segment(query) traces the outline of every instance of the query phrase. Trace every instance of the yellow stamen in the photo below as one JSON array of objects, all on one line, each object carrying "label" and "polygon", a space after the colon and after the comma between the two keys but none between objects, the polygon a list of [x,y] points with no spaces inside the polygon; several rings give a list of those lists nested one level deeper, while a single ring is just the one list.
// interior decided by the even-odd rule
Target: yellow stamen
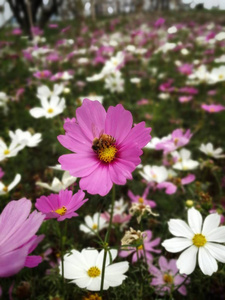
[{"label": "yellow stamen", "polygon": [[87,272],[88,276],[91,277],[96,277],[100,276],[101,272],[99,268],[95,266],[93,267],[91,267]]},{"label": "yellow stamen", "polygon": [[141,197],[139,197],[138,200],[138,202],[143,204],[144,203],[144,199]]},{"label": "yellow stamen", "polygon": [[117,152],[117,148],[113,145],[112,145],[108,147],[102,147],[102,148],[98,150],[98,156],[100,160],[105,162],[108,163],[109,163],[114,160],[115,156]]},{"label": "yellow stamen", "polygon": [[194,245],[197,247],[201,247],[204,246],[207,241],[206,240],[205,236],[201,234],[195,234],[192,240]]},{"label": "yellow stamen", "polygon": [[49,108],[47,112],[49,113],[53,113],[54,110],[51,108]]},{"label": "yellow stamen", "polygon": [[4,155],[7,155],[11,152],[7,149],[5,150],[4,151]]},{"label": "yellow stamen", "polygon": [[143,245],[141,245],[136,249],[140,250],[143,250]]},{"label": "yellow stamen", "polygon": [[215,112],[215,108],[212,107],[210,108],[209,109],[210,112]]},{"label": "yellow stamen", "polygon": [[102,300],[102,297],[100,296],[96,293],[94,294],[90,294],[87,296],[82,299],[84,300]]},{"label": "yellow stamen", "polygon": [[179,140],[180,139],[176,138],[174,140],[174,144],[177,145],[177,144]]},{"label": "yellow stamen", "polygon": [[8,187],[6,185],[3,189],[4,192],[8,192]]},{"label": "yellow stamen", "polygon": [[67,210],[65,206],[62,206],[62,207],[54,211],[55,212],[60,215],[62,216],[65,215],[65,214]]},{"label": "yellow stamen", "polygon": [[172,284],[173,282],[173,277],[169,274],[164,274],[163,277],[164,282],[167,283]]},{"label": "yellow stamen", "polygon": [[95,230],[98,228],[97,224],[93,224],[92,229]]},{"label": "yellow stamen", "polygon": [[220,74],[219,77],[219,79],[224,79],[224,75]]}]

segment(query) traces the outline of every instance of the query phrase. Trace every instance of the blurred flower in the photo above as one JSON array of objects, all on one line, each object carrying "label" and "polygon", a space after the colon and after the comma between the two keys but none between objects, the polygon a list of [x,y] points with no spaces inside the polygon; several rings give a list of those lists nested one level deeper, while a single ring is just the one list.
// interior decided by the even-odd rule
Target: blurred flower
[{"label": "blurred flower", "polygon": [[39,182],[41,181],[36,182],[36,186],[37,185],[50,190],[57,193],[61,190],[64,190],[74,183],[77,179],[76,177],[70,175],[68,171],[65,171],[63,174],[61,181],[56,177],[53,178],[51,185],[47,184],[49,183]]},{"label": "blurred flower", "polygon": [[121,240],[121,246],[128,245],[129,245],[142,242],[143,237],[144,233],[139,230],[138,231],[134,230],[131,226],[130,229],[125,232],[125,234]]},{"label": "blurred flower", "polygon": [[206,144],[201,144],[201,147],[200,145],[199,150],[207,155],[216,159],[223,158],[225,157],[225,154],[221,154],[223,150],[224,149],[220,148],[214,149],[213,145],[212,143],[208,143]]},{"label": "blurred flower", "polygon": [[4,92],[0,92],[0,107],[5,108],[9,99],[8,95]]},{"label": "blurred flower", "polygon": [[180,103],[184,103],[189,102],[192,100],[193,100],[193,96],[180,96],[178,99]]},{"label": "blurred flower", "polygon": [[105,78],[105,89],[107,89],[112,93],[116,92],[119,93],[123,92],[124,90],[124,82],[125,82],[123,78],[122,77],[122,73],[119,71],[117,71],[110,75]]},{"label": "blurred flower", "polygon": [[47,70],[42,70],[44,71],[38,71],[33,74],[33,76],[39,79],[44,79],[48,78],[52,75],[51,71]]},{"label": "blurred flower", "polygon": [[139,156],[142,154],[142,149],[150,139],[150,128],[145,128],[145,123],[141,122],[132,128],[132,124],[133,120],[130,112],[124,109],[121,103],[115,107],[110,106],[107,112],[98,101],[92,101],[84,99],[82,106],[77,109],[76,114],[77,123],[65,123],[64,128],[66,131],[66,135],[61,135],[57,138],[63,146],[77,153],[74,154],[67,154],[60,157],[59,162],[61,163],[62,169],[67,170],[75,177],[82,177],[79,184],[82,190],[86,190],[91,194],[99,194],[104,197],[112,187],[113,183],[121,185],[125,184],[127,179],[133,179],[131,174],[140,162]]},{"label": "blurred flower", "polygon": [[85,193],[81,190],[80,190],[75,194],[73,195],[72,191],[66,190],[62,190],[57,194],[51,194],[48,196],[42,196],[36,200],[35,207],[40,211],[46,215],[45,219],[57,218],[58,221],[62,221],[68,218],[70,219],[70,218],[78,216],[78,215],[75,211],[79,209],[84,203],[88,201],[88,199],[83,199],[85,195]]},{"label": "blurred flower", "polygon": [[[125,213],[121,214],[117,214],[119,213],[115,214],[114,213],[112,220],[112,224],[118,225],[120,230],[122,231],[124,227],[126,227],[131,218],[131,215]],[[108,223],[110,220],[110,216],[109,212],[105,211],[107,212],[102,213],[101,215]]]},{"label": "blurred flower", "polygon": [[185,250],[179,257],[177,261],[177,266],[181,274],[190,274],[194,271],[196,264],[196,258],[198,252],[198,263],[201,270],[205,275],[211,275],[218,270],[217,260],[225,264],[225,246],[218,244],[225,242],[225,226],[218,227],[220,223],[220,216],[217,214],[211,214],[206,217],[204,222],[202,225],[202,217],[199,211],[193,207],[188,210],[188,223],[178,219],[172,219],[168,222],[169,226],[169,231],[177,237],[171,239],[165,240],[162,244],[168,252],[176,253]]},{"label": "blurred flower", "polygon": [[45,117],[46,118],[52,118],[56,116],[57,115],[62,113],[66,106],[65,103],[65,99],[63,98],[60,99],[58,96],[52,96],[49,101],[44,97],[40,98],[40,100],[42,107],[37,107],[30,109],[30,114],[35,118]]},{"label": "blurred flower", "polygon": [[0,181],[0,195],[4,195],[11,191],[20,181],[21,180],[21,176],[20,174],[16,174],[16,175],[13,181],[8,185],[2,184],[4,183]]},{"label": "blurred flower", "polygon": [[201,108],[204,110],[210,113],[215,113],[225,110],[225,106],[218,104],[214,104],[206,105],[208,104],[203,104],[202,103]]},{"label": "blurred flower", "polygon": [[194,160],[190,159],[191,155],[191,152],[187,149],[184,148],[179,151],[170,152],[173,157],[175,161],[175,163],[173,166],[174,169],[178,170],[182,170],[186,171],[187,170],[191,170],[196,168],[199,166],[199,162]]},{"label": "blurred flower", "polygon": [[81,224],[79,228],[82,231],[90,235],[94,235],[100,231],[108,226],[106,219],[102,217],[100,213],[98,213],[98,212],[94,214],[92,218],[90,215],[85,216],[84,220],[85,222],[85,224]]},{"label": "blurred flower", "polygon": [[[84,249],[80,252],[73,250],[64,256],[64,277],[77,285],[81,288],[85,288],[91,291],[100,291],[101,281],[104,250],[99,253],[96,249]],[[129,266],[128,262],[122,262],[111,264],[110,265],[110,261],[112,261],[116,258],[117,254],[117,250],[111,248],[110,252],[110,256],[108,251],[107,254],[103,290],[106,290],[110,287],[115,287],[121,285],[126,278],[124,274],[128,270]],[[60,274],[62,274],[62,266],[60,263]]]},{"label": "blurred flower", "polygon": [[[44,215],[36,211],[35,211],[30,214],[32,204],[30,200],[23,198],[16,201],[10,201],[6,206],[2,212],[0,216],[0,229],[1,235],[0,248],[0,277],[6,277],[11,276],[19,272],[26,264],[28,255],[32,248],[34,248],[34,243],[37,242],[35,234],[44,220]],[[35,257],[33,261],[34,263]]]},{"label": "blurred flower", "polygon": [[16,130],[14,133],[13,131],[9,131],[9,135],[12,140],[16,142],[17,140],[18,145],[24,146],[23,147],[23,148],[27,146],[28,147],[35,147],[40,143],[42,139],[42,135],[41,133],[37,133],[33,135],[28,131],[23,131],[20,129],[16,129]]},{"label": "blurred flower", "polygon": [[155,292],[160,295],[162,296],[173,291],[177,289],[179,293],[183,295],[187,295],[187,291],[185,285],[181,285],[186,281],[186,284],[190,282],[185,280],[187,277],[185,275],[183,276],[178,273],[178,269],[176,265],[176,261],[175,259],[167,260],[164,256],[160,256],[158,262],[160,269],[156,268],[154,265],[150,265],[149,270],[150,274],[153,275],[153,278],[150,284],[150,285],[155,287]]},{"label": "blurred flower", "polygon": [[64,86],[63,84],[54,84],[53,89],[53,91],[50,90],[48,86],[44,85],[38,87],[37,92],[37,96],[39,99],[46,98],[50,98],[54,96],[58,96],[63,92]]},{"label": "blurred flower", "polygon": [[153,213],[150,206],[147,203],[146,205],[142,203],[132,203],[130,208],[129,210],[129,214],[130,212],[131,216],[136,216],[138,224],[140,224],[142,218],[143,218],[149,215],[158,216],[158,214]]},{"label": "blurred flower", "polygon": [[4,175],[5,173],[1,167],[0,168],[0,180]]},{"label": "blurred flower", "polygon": [[148,205],[152,208],[156,206],[156,203],[154,201],[150,200],[147,199],[148,194],[149,192],[150,186],[148,186],[144,191],[142,196],[136,195],[133,194],[131,190],[128,191],[128,195],[131,200],[132,203],[140,203],[146,205]]},{"label": "blurred flower", "polygon": [[84,99],[88,99],[87,98],[92,101],[99,101],[102,105],[104,97],[99,95],[90,94],[86,97],[84,96],[80,96],[79,99],[81,102],[82,103]]},{"label": "blurred flower", "polygon": [[152,238],[152,231],[148,230],[147,230],[142,233],[143,238],[142,240],[142,244],[138,247],[130,247],[132,246],[126,247],[126,250],[122,250],[119,252],[119,256],[122,257],[126,257],[132,254],[132,263],[135,263],[141,257],[145,258],[146,257],[148,263],[150,263],[153,261],[153,257],[151,253],[152,252],[157,253],[161,253],[161,250],[160,250],[153,248],[160,244],[160,238],[157,238],[153,240],[151,240]]}]

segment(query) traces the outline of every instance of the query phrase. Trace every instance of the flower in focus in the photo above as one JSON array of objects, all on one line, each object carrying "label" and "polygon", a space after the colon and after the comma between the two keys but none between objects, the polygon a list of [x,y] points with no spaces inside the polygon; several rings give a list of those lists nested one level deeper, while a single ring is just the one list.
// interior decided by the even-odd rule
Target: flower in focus
[{"label": "flower in focus", "polygon": [[10,137],[13,141],[17,141],[18,145],[20,145],[26,147],[36,147],[41,141],[42,135],[41,133],[37,133],[33,135],[28,131],[23,131],[20,129],[16,129],[16,131],[15,132],[9,131],[9,135]]},{"label": "flower in focus", "polygon": [[176,253],[185,250],[179,257],[177,261],[177,266],[181,274],[191,274],[194,270],[196,266],[197,255],[198,253],[198,263],[201,270],[205,275],[211,275],[218,270],[217,260],[225,264],[225,246],[218,244],[225,242],[225,226],[219,226],[220,222],[220,217],[217,213],[208,215],[202,225],[202,217],[199,211],[193,207],[188,210],[188,223],[178,219],[172,219],[168,222],[169,226],[169,230],[175,237],[164,241],[162,244],[168,252]]},{"label": "flower in focus", "polygon": [[[77,285],[81,288],[85,288],[91,291],[100,291],[101,281],[104,250],[99,253],[96,249],[83,249],[81,252],[74,250],[64,256],[64,277]],[[110,264],[110,261],[112,261],[116,258],[117,254],[117,250],[111,248],[110,252],[110,256],[108,252],[107,253],[103,290],[106,290],[110,287],[115,287],[121,285],[126,278],[124,274],[128,270],[129,266],[128,262],[121,262]],[[62,266],[60,263],[60,274],[62,274]]]},{"label": "flower in focus", "polygon": [[132,259],[132,263],[133,263],[137,262],[138,258],[142,257],[144,258],[146,257],[148,263],[152,262],[153,261],[153,257],[151,253],[152,252],[156,253],[160,253],[161,251],[162,250],[155,249],[153,248],[160,244],[160,238],[157,238],[153,240],[151,240],[152,238],[152,231],[148,230],[147,230],[142,233],[143,238],[142,240],[142,244],[138,247],[126,247],[126,250],[122,250],[119,252],[119,256],[122,257],[126,257],[133,253]]},{"label": "flower in focus", "polygon": [[150,265],[149,270],[150,274],[153,275],[153,278],[150,285],[155,287],[155,292],[160,295],[162,296],[166,294],[167,293],[169,293],[177,288],[178,292],[183,295],[187,295],[187,291],[185,285],[181,285],[185,280],[187,284],[186,277],[185,275],[183,276],[178,273],[178,270],[176,265],[176,261],[175,259],[167,260],[164,256],[160,256],[158,262],[160,269],[159,269],[153,265]]},{"label": "flower in focus", "polygon": [[99,194],[104,197],[112,187],[113,183],[120,185],[124,185],[127,179],[133,179],[131,174],[140,162],[139,156],[142,154],[141,148],[145,146],[151,138],[150,134],[151,128],[145,128],[145,123],[141,122],[132,128],[133,119],[131,113],[123,108],[120,103],[115,107],[109,107],[107,113],[102,105],[97,101],[92,101],[84,99],[82,106],[77,109],[76,114],[76,123],[65,122],[64,127],[67,134],[58,136],[58,139],[62,145],[75,153],[63,155],[59,159],[62,169],[67,170],[75,177],[81,177],[80,184],[80,188],[91,194]]},{"label": "flower in focus", "polygon": [[68,171],[65,171],[63,174],[61,181],[56,177],[54,177],[51,184],[50,184],[43,182],[39,182],[41,181],[36,182],[36,186],[37,185],[50,190],[57,193],[61,190],[64,190],[73,184],[77,179],[77,178],[70,175]]},{"label": "flower in focus", "polygon": [[138,224],[141,222],[141,219],[147,217],[149,215],[158,216],[158,214],[153,213],[150,206],[148,204],[146,205],[142,203],[132,203],[131,208],[130,206],[129,212],[131,216],[136,216]]},{"label": "flower in focus", "polygon": [[62,113],[66,106],[65,103],[65,99],[63,98],[60,99],[58,96],[52,96],[48,102],[47,98],[43,97],[40,98],[41,106],[43,107],[37,107],[30,109],[30,114],[35,118],[45,117],[46,118],[52,118],[56,116],[57,115]]},{"label": "flower in focus", "polygon": [[225,154],[222,154],[223,149],[221,148],[214,149],[213,145],[212,143],[208,143],[206,144],[201,144],[201,147],[200,145],[199,150],[207,155],[216,159],[220,158],[224,158],[225,156]]},{"label": "flower in focus", "polygon": [[4,195],[11,191],[20,181],[21,180],[21,176],[20,174],[16,174],[16,175],[13,181],[8,185],[3,184],[3,183],[4,182],[0,181],[0,195]]},{"label": "flower in focus", "polygon": [[107,223],[106,219],[102,217],[100,213],[96,212],[92,217],[88,215],[84,217],[85,224],[81,224],[79,228],[82,231],[90,235],[94,235],[100,231],[108,226]]},{"label": "flower in focus", "polygon": [[85,195],[85,193],[81,190],[79,190],[76,194],[72,195],[72,191],[66,190],[62,190],[57,194],[51,194],[48,196],[42,196],[36,200],[35,207],[40,211],[46,215],[45,219],[57,218],[58,221],[62,221],[68,218],[73,218],[71,217],[79,216],[78,215],[75,211],[81,207],[84,203],[88,201],[88,199],[83,199]]},{"label": "flower in focus", "polygon": [[[16,201],[10,201],[6,206],[2,212],[0,216],[0,266],[1,264],[0,273],[0,277],[6,277],[11,276],[19,272],[26,264],[29,266],[29,262],[28,255],[35,247],[38,241],[35,234],[44,220],[44,214],[35,211],[30,214],[32,204],[30,200],[23,198]],[[35,261],[35,257],[33,261]]]},{"label": "flower in focus", "polygon": [[125,232],[125,234],[121,240],[121,244],[122,246],[126,245],[130,245],[142,241],[144,234],[144,232],[141,232],[139,229],[138,231],[134,230],[131,226],[130,229]]}]

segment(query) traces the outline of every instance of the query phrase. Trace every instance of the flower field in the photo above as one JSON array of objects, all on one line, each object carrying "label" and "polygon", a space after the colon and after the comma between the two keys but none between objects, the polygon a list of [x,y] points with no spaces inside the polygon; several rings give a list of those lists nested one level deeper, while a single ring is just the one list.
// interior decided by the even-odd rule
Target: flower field
[{"label": "flower field", "polygon": [[32,29],[33,39],[29,39],[19,28],[4,28],[0,33],[0,218],[0,299],[60,299],[105,300],[136,299],[223,299],[225,274],[225,171],[225,26],[223,12],[195,12],[163,15],[135,15],[69,22],[49,23],[44,30],[36,27]]}]

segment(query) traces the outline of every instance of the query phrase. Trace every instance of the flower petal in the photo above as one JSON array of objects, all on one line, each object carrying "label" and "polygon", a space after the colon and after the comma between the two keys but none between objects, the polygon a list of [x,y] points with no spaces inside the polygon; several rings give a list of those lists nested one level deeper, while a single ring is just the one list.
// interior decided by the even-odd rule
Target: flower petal
[{"label": "flower petal", "polygon": [[202,217],[199,211],[197,210],[193,207],[192,208],[188,210],[188,221],[190,228],[194,231],[192,232],[199,234],[197,233],[201,233],[202,221]]},{"label": "flower petal", "polygon": [[206,235],[206,240],[210,242],[225,242],[225,226],[221,226],[219,227],[218,227],[212,230],[207,234]]},{"label": "flower petal", "polygon": [[190,246],[193,244],[192,241],[186,238],[170,238],[172,239],[168,239],[163,242],[162,245],[168,252],[176,253],[181,251]]},{"label": "flower petal", "polygon": [[202,233],[203,235],[207,235],[213,230],[219,226],[221,218],[218,213],[212,213],[214,214],[209,214],[205,219],[203,225]]},{"label": "flower petal", "polygon": [[169,227],[169,231],[175,236],[180,237],[184,237],[190,239],[192,239],[194,235],[193,231],[191,229],[187,224],[187,223],[182,220],[176,219],[170,219],[170,221],[168,223]]},{"label": "flower petal", "polygon": [[195,245],[192,246],[184,251],[179,257],[177,261],[177,268],[178,268],[180,273],[189,275],[190,274],[194,271],[196,264],[196,258],[198,250],[198,249]]},{"label": "flower petal", "polygon": [[225,246],[223,245],[213,243],[207,242],[209,243],[206,243],[204,247],[205,247],[214,258],[223,263],[225,263]]},{"label": "flower petal", "polygon": [[215,259],[205,247],[199,247],[199,251],[198,260],[199,266],[202,271],[205,275],[209,275],[210,276],[215,272],[217,271],[218,267],[217,263]]}]

